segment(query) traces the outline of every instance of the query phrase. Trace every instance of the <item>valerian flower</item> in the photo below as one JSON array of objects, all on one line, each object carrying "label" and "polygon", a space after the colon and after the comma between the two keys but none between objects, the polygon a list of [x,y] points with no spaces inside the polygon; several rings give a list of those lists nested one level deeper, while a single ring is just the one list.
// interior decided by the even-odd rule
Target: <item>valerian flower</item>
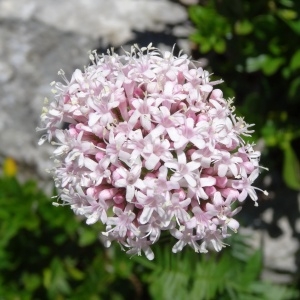
[{"label": "valerian flower", "polygon": [[174,253],[181,251],[187,244],[197,252],[206,252],[210,249],[221,250],[226,244],[222,241],[229,235],[228,230],[237,231],[239,223],[233,218],[240,208],[232,204],[244,201],[248,194],[257,205],[256,187],[251,186],[259,173],[259,153],[243,140],[242,135],[248,136],[252,133],[243,118],[235,116],[231,100],[225,100],[221,90],[214,87],[223,81],[210,81],[210,75],[187,56],[181,54],[177,57],[171,52],[162,53],[150,45],[145,48],[132,47],[131,51],[120,55],[110,51],[105,55],[99,55],[95,52],[90,53],[91,64],[82,71],[77,69],[69,82],[60,70],[65,83],[52,83],[54,95],[52,101],[46,101],[41,118],[46,134],[41,138],[40,144],[47,140],[57,147],[53,154],[55,165],[52,171],[61,202],[54,205],[69,205],[75,214],[85,217],[87,225],[100,221],[105,227],[101,237],[107,247],[115,240],[131,255],[144,253],[149,260],[155,258],[150,246],[159,241],[162,232],[166,231],[177,240],[172,249]]}]

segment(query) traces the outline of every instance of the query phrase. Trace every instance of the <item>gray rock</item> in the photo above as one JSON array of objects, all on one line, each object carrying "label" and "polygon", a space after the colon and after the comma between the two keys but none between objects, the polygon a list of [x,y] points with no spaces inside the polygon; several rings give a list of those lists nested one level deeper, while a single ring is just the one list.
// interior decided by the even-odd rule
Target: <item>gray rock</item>
[{"label": "gray rock", "polygon": [[87,51],[96,45],[96,41],[91,38],[73,33],[67,33],[59,31],[37,21],[11,20],[5,20],[0,29],[0,45],[2,45],[0,56],[0,127],[1,135],[0,152],[2,157],[11,156],[16,160],[20,166],[26,165],[31,170],[35,168],[40,176],[46,176],[45,170],[46,154],[49,158],[49,147],[37,147],[38,135],[35,130],[38,125],[44,97],[50,96],[50,88],[49,83],[55,79],[58,79],[57,72],[60,68],[64,68],[67,74],[71,74],[74,69],[87,63]]}]

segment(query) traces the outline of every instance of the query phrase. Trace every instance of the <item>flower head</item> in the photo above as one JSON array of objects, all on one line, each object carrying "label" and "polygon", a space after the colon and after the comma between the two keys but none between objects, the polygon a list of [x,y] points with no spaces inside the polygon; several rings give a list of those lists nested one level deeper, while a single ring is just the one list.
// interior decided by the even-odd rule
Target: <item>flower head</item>
[{"label": "flower head", "polygon": [[[172,249],[173,253],[180,251],[188,244],[197,252],[207,252],[209,247],[219,251],[225,246],[222,240],[228,236],[227,230],[237,231],[239,224],[233,217],[240,209],[232,210],[232,204],[237,201],[243,201],[248,194],[256,202],[258,197],[252,184],[258,175],[258,154],[242,139],[242,135],[250,135],[249,126],[233,113],[232,101],[225,101],[221,90],[213,87],[222,81],[210,81],[208,72],[197,66],[185,55],[174,56],[171,52],[162,53],[150,45],[141,49],[135,46],[123,55],[112,53],[98,56],[96,52],[90,54],[92,64],[82,71],[76,70],[69,82],[60,71],[66,83],[53,83],[55,92],[54,98],[46,103],[41,118],[47,133],[41,139],[41,143],[49,139],[56,148],[54,152],[55,164],[53,174],[62,204],[70,205],[74,212],[85,217],[87,224],[102,222],[106,227],[103,237],[107,246],[116,241],[131,254],[145,253],[148,259],[155,258],[150,246],[158,241],[162,231],[167,231],[177,239]],[[62,129],[62,123],[68,124],[67,128]]]}]

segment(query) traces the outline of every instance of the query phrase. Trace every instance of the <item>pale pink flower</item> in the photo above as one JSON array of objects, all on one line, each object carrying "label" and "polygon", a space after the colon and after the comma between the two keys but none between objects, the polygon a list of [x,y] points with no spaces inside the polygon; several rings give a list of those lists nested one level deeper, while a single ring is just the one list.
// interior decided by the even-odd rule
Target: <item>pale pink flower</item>
[{"label": "pale pink flower", "polygon": [[194,233],[192,229],[184,228],[180,230],[179,230],[175,228],[170,230],[170,232],[177,240],[178,238],[178,242],[173,246],[172,251],[174,253],[180,252],[186,245],[189,245],[196,252],[200,252],[200,247],[197,241],[200,240],[200,237]]},{"label": "pale pink flower", "polygon": [[122,187],[126,189],[126,201],[131,202],[134,196],[135,191],[135,187],[141,187],[143,183],[141,179],[140,178],[141,170],[141,166],[139,165],[135,165],[134,167],[129,170],[128,170],[123,167],[119,167],[115,172],[115,174],[117,173],[118,174],[120,178],[116,180],[115,181],[114,185],[117,187],[122,188]]},{"label": "pale pink flower", "polygon": [[174,193],[169,200],[167,196],[167,201],[166,214],[169,221],[168,225],[174,217],[175,217],[179,225],[180,224],[185,224],[190,218],[190,216],[187,211],[188,207],[191,202],[190,198],[183,199],[185,200],[180,201],[180,196],[178,193]]},{"label": "pale pink flower", "polygon": [[182,180],[180,179],[185,179],[188,184],[193,187],[195,187],[197,182],[196,181],[196,173],[193,172],[201,166],[199,162],[191,161],[192,162],[187,162],[187,160],[186,156],[184,152],[180,152],[178,153],[177,154],[177,160],[173,160],[165,163],[165,166],[171,169],[175,173],[171,176],[171,180],[178,181]]},{"label": "pale pink flower", "polygon": [[216,168],[218,176],[223,177],[225,177],[228,171],[232,171],[231,172],[235,178],[239,173],[238,167],[239,163],[241,163],[243,162],[241,158],[239,157],[232,156],[229,151],[221,151],[217,154],[221,157],[215,162],[214,167]]},{"label": "pale pink flower", "polygon": [[41,145],[46,139],[55,146],[53,154],[54,164],[52,172],[61,202],[53,205],[69,205],[74,212],[85,217],[88,224],[100,222],[106,226],[100,238],[108,248],[114,240],[131,255],[144,253],[149,260],[155,258],[151,246],[159,241],[162,232],[167,230],[176,240],[171,251],[179,253],[187,244],[197,252],[219,251],[225,246],[224,239],[229,235],[228,230],[236,232],[240,225],[234,217],[239,211],[240,207],[233,209],[233,203],[244,201],[248,195],[257,203],[256,187],[252,186],[259,173],[259,153],[243,140],[244,135],[249,136],[252,131],[242,117],[237,117],[233,112],[232,100],[225,100],[221,90],[214,87],[223,81],[210,81],[210,74],[184,55],[177,57],[171,52],[161,52],[150,45],[141,49],[136,46],[121,56],[112,51],[99,56],[95,51],[90,54],[91,64],[82,71],[77,69],[73,74],[70,81],[59,71],[65,83],[53,82],[54,99],[46,101],[41,117],[42,127],[48,131],[40,140]]},{"label": "pale pink flower", "polygon": [[159,194],[155,194],[154,190],[148,189],[146,194],[145,194],[141,192],[140,191],[136,192],[136,198],[138,203],[142,208],[142,212],[140,216],[139,215],[139,220],[141,224],[147,224],[155,210],[158,214],[162,219],[166,213],[166,212],[163,208],[164,200],[164,196]]},{"label": "pale pink flower", "polygon": [[[133,206],[132,204],[128,204],[125,208],[124,210],[116,206],[113,209],[114,215],[115,213],[116,217],[108,217],[107,222],[106,221],[107,226],[106,230],[108,230],[108,232],[116,231],[120,237],[123,238],[126,236],[128,230],[132,230],[131,231],[136,233],[137,229],[133,223],[133,221],[136,217],[136,216],[133,212]],[[109,229],[113,226],[115,226],[111,229]]]}]

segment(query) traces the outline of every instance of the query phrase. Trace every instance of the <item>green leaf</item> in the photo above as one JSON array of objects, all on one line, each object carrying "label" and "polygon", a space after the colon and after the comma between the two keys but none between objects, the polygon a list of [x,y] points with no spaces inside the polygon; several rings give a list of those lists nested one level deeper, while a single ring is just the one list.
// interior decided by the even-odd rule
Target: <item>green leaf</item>
[{"label": "green leaf", "polygon": [[202,43],[201,43],[199,47],[200,50],[202,54],[209,52],[211,50],[211,46],[210,43],[206,42]]},{"label": "green leaf", "polygon": [[70,264],[66,266],[68,272],[70,276],[74,279],[79,281],[84,279],[85,275],[83,272],[82,272],[77,268]]},{"label": "green leaf", "polygon": [[298,50],[294,53],[294,54],[291,59],[290,66],[291,70],[293,71],[300,68],[300,49]]},{"label": "green leaf", "polygon": [[253,282],[257,279],[260,273],[262,266],[262,255],[260,251],[255,251],[248,261],[243,273],[243,280],[244,282],[247,286]]},{"label": "green leaf", "polygon": [[256,282],[251,284],[251,290],[256,294],[260,295],[259,299],[272,300],[285,300],[298,299],[299,295],[299,292],[292,288],[286,286],[280,285],[275,285],[269,282]]},{"label": "green leaf", "polygon": [[300,20],[294,21],[296,20],[283,20],[287,22],[286,23],[294,32],[295,33],[299,35],[300,35]]},{"label": "green leaf", "polygon": [[283,171],[283,178],[287,186],[292,189],[296,190],[300,190],[300,165],[297,157],[290,143],[291,142],[286,142],[283,147],[284,154]]},{"label": "green leaf", "polygon": [[262,129],[261,132],[267,146],[269,146],[273,147],[277,145],[278,145],[278,134],[276,126],[274,122],[270,120],[268,120]]},{"label": "green leaf", "polygon": [[25,272],[24,272],[22,276],[22,281],[24,285],[26,290],[33,291],[39,287],[41,283],[41,276],[40,276],[36,274],[32,274]]},{"label": "green leaf", "polygon": [[300,86],[300,77],[299,77],[295,79],[291,82],[288,93],[290,98],[292,98],[296,96]]},{"label": "green leaf", "polygon": [[224,39],[221,39],[217,41],[213,46],[215,52],[221,54],[225,52],[226,48],[226,43]]},{"label": "green leaf", "polygon": [[289,7],[293,7],[294,5],[294,4],[293,0],[280,0],[280,3],[284,6]]},{"label": "green leaf", "polygon": [[278,69],[285,61],[286,60],[282,57],[274,57],[266,56],[266,57],[262,64],[262,70],[264,74],[269,76],[270,75],[274,74]]},{"label": "green leaf", "polygon": [[234,26],[235,33],[238,35],[246,35],[251,33],[253,29],[253,27],[252,23],[248,20],[239,20],[241,21],[237,21]]},{"label": "green leaf", "polygon": [[296,11],[289,9],[279,9],[278,8],[277,13],[282,19],[288,20],[292,20],[296,19],[298,14],[297,13]]},{"label": "green leaf", "polygon": [[80,227],[78,231],[79,235],[79,244],[81,247],[85,247],[94,243],[97,239],[98,238],[96,233],[89,227],[86,228],[84,227],[81,228]]}]

